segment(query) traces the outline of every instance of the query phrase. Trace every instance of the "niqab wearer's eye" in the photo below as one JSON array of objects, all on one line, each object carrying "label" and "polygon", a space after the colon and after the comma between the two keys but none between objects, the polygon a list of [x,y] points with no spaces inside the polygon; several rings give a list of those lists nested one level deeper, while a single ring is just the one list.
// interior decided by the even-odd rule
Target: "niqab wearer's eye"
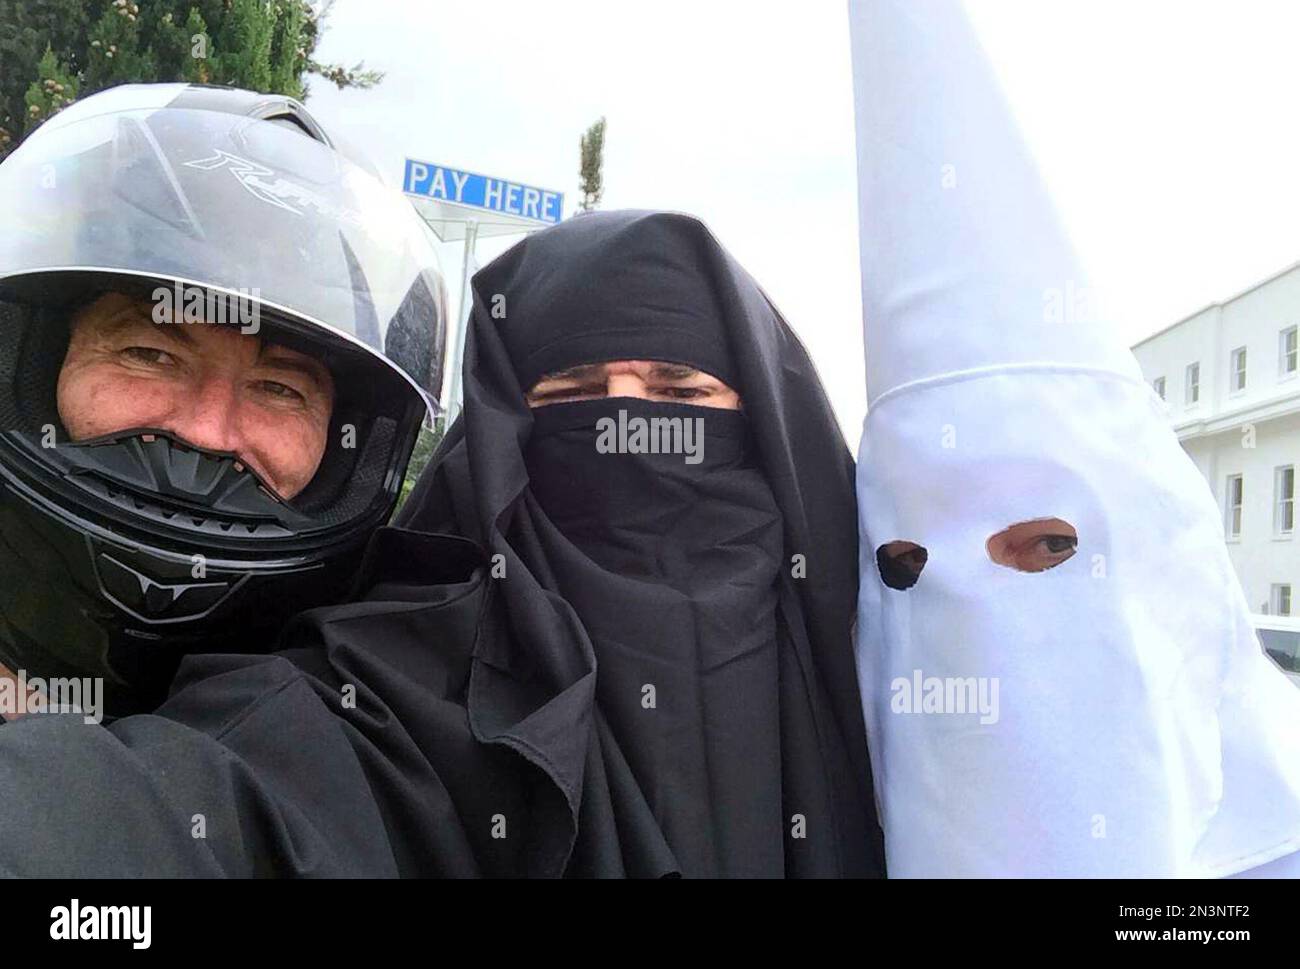
[{"label": "niqab wearer's eye", "polygon": [[1077,532],[1073,526],[1059,518],[1044,518],[1016,523],[992,536],[987,543],[988,554],[996,564],[1024,572],[1034,573],[1045,571],[1063,563],[1076,553],[1078,541]]}]

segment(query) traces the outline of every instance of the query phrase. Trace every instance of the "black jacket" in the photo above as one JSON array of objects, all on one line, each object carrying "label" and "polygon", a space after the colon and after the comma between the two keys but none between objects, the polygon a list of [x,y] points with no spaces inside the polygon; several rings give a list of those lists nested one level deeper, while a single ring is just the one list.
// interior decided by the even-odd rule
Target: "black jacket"
[{"label": "black jacket", "polygon": [[132,716],[101,727],[73,714],[30,715],[0,727],[0,874],[28,876],[462,876],[549,873],[537,860],[547,856],[544,833],[564,828],[568,812],[550,782],[513,753],[472,738],[464,704],[471,656],[486,626],[490,635],[492,587],[478,547],[462,539],[384,528],[373,539],[356,601],[303,614],[285,631],[281,651],[267,655],[203,655],[184,661],[169,699],[155,714]]}]

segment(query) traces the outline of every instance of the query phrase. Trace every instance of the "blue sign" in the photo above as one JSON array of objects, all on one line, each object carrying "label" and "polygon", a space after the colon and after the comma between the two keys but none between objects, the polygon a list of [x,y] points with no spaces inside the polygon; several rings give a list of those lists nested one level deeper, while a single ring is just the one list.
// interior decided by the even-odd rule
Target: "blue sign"
[{"label": "blue sign", "polygon": [[406,159],[403,192],[550,224],[559,223],[562,214],[563,195],[549,190],[424,162]]}]

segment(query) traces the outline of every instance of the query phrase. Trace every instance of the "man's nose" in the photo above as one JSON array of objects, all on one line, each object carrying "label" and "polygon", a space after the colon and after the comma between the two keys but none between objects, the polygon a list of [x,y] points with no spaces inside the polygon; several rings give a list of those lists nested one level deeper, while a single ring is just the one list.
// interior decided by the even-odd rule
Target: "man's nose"
[{"label": "man's nose", "polygon": [[649,398],[648,391],[645,382],[642,377],[635,373],[615,373],[609,375],[607,382],[607,395],[613,397]]},{"label": "man's nose", "polygon": [[169,430],[192,445],[214,451],[239,452],[242,444],[237,416],[238,398],[235,382],[227,376],[211,375],[202,378],[185,391],[186,398],[182,406],[177,408],[175,420]]}]

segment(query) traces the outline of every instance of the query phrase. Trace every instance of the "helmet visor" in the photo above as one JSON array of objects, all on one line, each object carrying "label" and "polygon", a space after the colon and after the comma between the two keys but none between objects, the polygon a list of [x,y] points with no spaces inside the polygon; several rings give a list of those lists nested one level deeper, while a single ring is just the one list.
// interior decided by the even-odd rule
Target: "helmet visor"
[{"label": "helmet visor", "polygon": [[251,307],[268,306],[364,347],[402,373],[431,407],[438,399],[442,385],[446,335],[446,299],[436,254],[411,206],[397,192],[294,125],[193,108],[158,107],[52,119],[0,167],[0,286],[15,286],[32,273],[84,271],[173,280],[245,297]]}]

